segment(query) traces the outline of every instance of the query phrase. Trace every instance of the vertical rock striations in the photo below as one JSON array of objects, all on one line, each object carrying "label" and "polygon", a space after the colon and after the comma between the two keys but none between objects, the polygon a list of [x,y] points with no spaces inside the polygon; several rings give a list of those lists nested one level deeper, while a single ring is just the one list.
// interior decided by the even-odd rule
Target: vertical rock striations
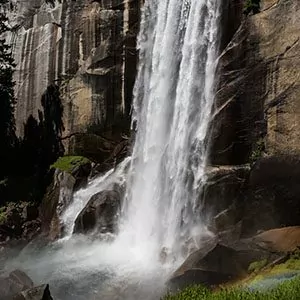
[{"label": "vertical rock striations", "polygon": [[[64,114],[65,136],[72,138],[75,133],[87,133],[100,134],[113,139],[119,139],[119,135],[129,127],[129,114],[136,67],[136,49],[135,45],[138,28],[140,4],[140,0],[108,0],[104,1],[72,0],[56,1],[54,7],[41,0],[20,1],[16,0],[10,13],[10,21],[15,30],[10,40],[14,45],[14,51],[17,68],[15,73],[17,105],[16,110],[17,133],[22,136],[23,126],[30,114],[36,117],[41,106],[40,101],[41,96],[49,84],[56,81],[60,84],[64,107]],[[69,138],[65,139],[70,153],[76,151],[76,143],[85,144],[85,137],[81,134],[81,138],[69,143]]]},{"label": "vertical rock striations", "polygon": [[228,17],[224,17],[223,51],[220,58],[219,69],[220,79],[216,99],[216,106],[211,138],[211,164],[216,165],[231,165],[252,164],[248,179],[240,195],[236,195],[237,202],[244,212],[243,233],[250,234],[256,230],[272,228],[284,225],[299,225],[299,212],[298,198],[300,187],[298,178],[300,170],[299,165],[300,143],[299,134],[300,116],[299,112],[300,106],[299,98],[300,94],[300,36],[299,32],[300,24],[299,16],[300,10],[300,3],[296,0],[285,1],[269,0],[262,0],[260,13],[246,17],[242,17],[243,1],[229,1],[223,4],[228,6]]}]

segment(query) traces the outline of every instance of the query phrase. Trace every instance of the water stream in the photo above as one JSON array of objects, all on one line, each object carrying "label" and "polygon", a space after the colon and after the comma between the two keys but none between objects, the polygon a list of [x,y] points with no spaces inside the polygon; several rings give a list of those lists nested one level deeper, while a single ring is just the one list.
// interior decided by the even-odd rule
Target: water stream
[{"label": "water stream", "polygon": [[[205,180],[208,146],[206,141],[214,98],[214,85],[218,51],[220,9],[221,1],[211,0],[146,0],[143,10],[141,26],[138,42],[140,59],[134,94],[133,113],[133,127],[136,131],[136,137],[132,155],[115,170],[95,179],[84,189],[77,192],[62,218],[66,229],[66,237],[50,246],[44,247],[36,245],[28,246],[18,258],[9,267],[22,267],[37,283],[49,282],[55,299],[68,300],[110,299],[147,300],[158,299],[164,289],[164,285],[170,275],[182,262],[192,250],[197,248],[203,236],[209,234],[199,212],[201,205],[201,191]],[[124,198],[118,233],[112,242],[99,241],[87,236],[72,236],[74,222],[77,216],[93,194],[108,188],[113,182],[120,183],[126,182],[126,193]]]}]

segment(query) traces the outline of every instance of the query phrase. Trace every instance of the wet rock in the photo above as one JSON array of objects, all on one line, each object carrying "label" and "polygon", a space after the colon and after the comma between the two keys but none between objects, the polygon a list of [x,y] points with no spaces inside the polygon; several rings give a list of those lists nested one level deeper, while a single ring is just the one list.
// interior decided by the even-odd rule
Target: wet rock
[{"label": "wet rock", "polygon": [[300,161],[299,156],[270,156],[259,159],[252,168],[250,174],[247,184],[240,201],[243,206],[243,220],[242,233],[244,237],[250,236],[261,230],[266,230],[280,227],[300,225],[300,221],[299,217],[300,213],[299,199],[300,189]]},{"label": "wet rock", "polygon": [[5,299],[10,299],[7,297],[11,297],[18,293],[22,291],[33,287],[33,283],[31,279],[24,272],[19,270],[14,270],[16,271],[11,272],[8,277],[2,278],[0,278],[0,295]]},{"label": "wet rock", "polygon": [[256,244],[260,247],[269,250],[267,251],[280,252],[292,252],[296,250],[296,249],[300,247],[300,226],[290,227],[280,228],[269,230],[261,233],[251,238],[252,242]]},{"label": "wet rock", "polygon": [[243,165],[241,166],[221,166],[209,167],[206,174],[207,178],[200,200],[204,218],[206,217],[209,230],[216,234],[234,229],[236,235],[235,225],[239,223],[242,217],[240,205],[240,198],[249,175],[250,167],[249,165]]},{"label": "wet rock", "polygon": [[173,275],[169,283],[170,287],[175,290],[183,288],[191,284],[203,284],[207,286],[212,286],[227,282],[244,275],[246,270],[239,257],[237,251],[228,247],[218,244],[212,244],[191,254],[177,271]]},{"label": "wet rock", "polygon": [[13,297],[13,299],[11,300],[53,300],[53,299],[50,292],[49,285],[42,285],[37,287],[36,287],[23,291],[17,295]]},{"label": "wet rock", "polygon": [[107,190],[98,193],[93,196],[92,197],[77,218],[75,222],[74,233],[87,233],[93,231],[100,233],[114,233],[116,228],[118,215],[119,214],[120,206],[121,196],[119,192],[115,190]]},{"label": "wet rock", "polygon": [[179,268],[174,273],[169,283],[171,289],[180,289],[192,284],[203,284],[210,287],[246,277],[249,272],[249,266],[253,263],[263,261],[267,264],[273,265],[284,262],[288,257],[289,254],[297,250],[300,246],[300,226],[279,228],[266,231],[252,237],[245,239],[239,239],[229,242],[228,245],[221,244],[219,236],[209,239],[202,243],[200,248],[191,254]]},{"label": "wet rock", "polygon": [[84,163],[77,166],[73,169],[71,173],[72,175],[75,179],[75,183],[73,187],[74,192],[75,191],[86,186],[88,182],[88,177],[90,176],[92,168],[92,165],[90,161],[88,161]]}]

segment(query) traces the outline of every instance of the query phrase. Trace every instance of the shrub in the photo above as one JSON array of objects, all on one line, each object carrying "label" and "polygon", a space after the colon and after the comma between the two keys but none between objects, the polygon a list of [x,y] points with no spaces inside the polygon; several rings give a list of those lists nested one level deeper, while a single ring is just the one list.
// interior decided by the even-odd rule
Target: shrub
[{"label": "shrub", "polygon": [[260,270],[267,265],[268,261],[265,259],[263,260],[251,263],[248,268],[248,271],[251,272],[256,272]]}]

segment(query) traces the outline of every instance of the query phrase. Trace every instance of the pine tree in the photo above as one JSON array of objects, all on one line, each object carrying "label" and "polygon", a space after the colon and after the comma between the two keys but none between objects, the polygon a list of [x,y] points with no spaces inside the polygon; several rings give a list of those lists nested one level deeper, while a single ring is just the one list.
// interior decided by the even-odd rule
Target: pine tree
[{"label": "pine tree", "polygon": [[6,0],[0,0],[2,11],[0,11],[0,141],[1,139],[0,148],[0,180],[7,176],[12,158],[12,152],[16,140],[15,131],[14,108],[15,104],[13,74],[15,65],[13,59],[11,46],[6,43],[5,35],[9,30],[7,17],[3,8],[9,2]]}]

